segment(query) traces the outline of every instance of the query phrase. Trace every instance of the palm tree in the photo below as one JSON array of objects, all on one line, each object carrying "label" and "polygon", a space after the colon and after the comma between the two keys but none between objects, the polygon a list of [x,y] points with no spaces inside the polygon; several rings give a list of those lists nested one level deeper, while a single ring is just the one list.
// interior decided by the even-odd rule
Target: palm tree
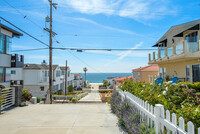
[{"label": "palm tree", "polygon": [[85,78],[84,87],[86,87],[86,72],[89,70],[85,67],[84,66],[83,70],[85,73]]}]

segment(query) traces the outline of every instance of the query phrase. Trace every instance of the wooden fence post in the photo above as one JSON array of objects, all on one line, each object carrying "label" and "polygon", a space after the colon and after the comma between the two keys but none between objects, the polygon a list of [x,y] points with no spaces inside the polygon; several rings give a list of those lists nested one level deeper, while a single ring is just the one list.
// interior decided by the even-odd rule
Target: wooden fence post
[{"label": "wooden fence post", "polygon": [[156,134],[159,134],[160,132],[161,126],[160,122],[161,110],[164,106],[160,104],[156,104],[155,107],[155,112],[154,110],[156,118],[155,120],[155,124]]}]

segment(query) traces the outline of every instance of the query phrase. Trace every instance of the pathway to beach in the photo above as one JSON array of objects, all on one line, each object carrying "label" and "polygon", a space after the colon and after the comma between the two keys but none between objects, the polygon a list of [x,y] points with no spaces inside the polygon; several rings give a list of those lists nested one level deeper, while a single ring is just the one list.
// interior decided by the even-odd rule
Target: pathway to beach
[{"label": "pathway to beach", "polygon": [[[116,116],[110,112],[110,108],[107,104],[103,103],[70,103],[68,104],[39,104],[31,105],[24,107],[18,107],[6,112],[2,115],[0,115],[0,134],[122,134],[117,124],[118,121]],[[101,101],[98,93],[98,89],[94,89],[91,93],[89,93],[88,97],[83,98],[83,100],[88,101],[90,100],[95,101]]]},{"label": "pathway to beach", "polygon": [[81,104],[81,102],[90,103],[101,103],[102,102],[100,98],[99,91],[98,93],[99,88],[99,84],[97,83],[92,83],[91,86],[91,93],[90,93],[79,101]]}]

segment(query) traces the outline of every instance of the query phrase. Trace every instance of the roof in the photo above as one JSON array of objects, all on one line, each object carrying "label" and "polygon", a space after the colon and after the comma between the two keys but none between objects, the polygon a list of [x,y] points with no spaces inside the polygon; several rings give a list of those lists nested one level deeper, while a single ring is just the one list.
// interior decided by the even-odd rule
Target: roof
[{"label": "roof", "polygon": [[199,30],[199,28],[200,27],[196,26],[200,24],[200,19],[197,20],[193,21],[192,21],[178,25],[173,26],[159,39],[155,45],[153,45],[153,47],[157,47],[158,45],[158,43],[162,42],[168,38],[166,37],[170,34],[174,34],[172,35],[175,36],[182,33],[183,32],[187,30],[193,30],[193,29],[198,27]]},{"label": "roof", "polygon": [[81,76],[81,74],[74,74],[74,76]]},{"label": "roof", "polygon": [[[59,68],[62,70],[66,70],[66,68],[66,67],[63,66]],[[69,65],[67,68],[67,69],[69,69]]]},{"label": "roof", "polygon": [[151,65],[143,67],[142,67],[131,70],[134,71],[139,71],[140,70],[141,71],[145,71],[143,70],[148,71],[158,71],[159,70],[159,66],[157,65]]},{"label": "roof", "polygon": [[2,24],[3,23],[0,23],[0,27],[2,27],[4,29],[9,31],[13,33],[13,36],[20,37],[18,36],[23,36],[23,34],[7,26]]},{"label": "roof", "polygon": [[133,77],[131,76],[126,76],[124,77],[120,77],[115,79],[115,82],[123,82],[124,80],[133,79]]},{"label": "roof", "polygon": [[[39,69],[37,70],[45,69],[49,69],[49,65],[41,64],[24,64],[24,69],[37,69],[35,70]],[[53,65],[53,70],[55,70],[58,66],[59,65]]]}]

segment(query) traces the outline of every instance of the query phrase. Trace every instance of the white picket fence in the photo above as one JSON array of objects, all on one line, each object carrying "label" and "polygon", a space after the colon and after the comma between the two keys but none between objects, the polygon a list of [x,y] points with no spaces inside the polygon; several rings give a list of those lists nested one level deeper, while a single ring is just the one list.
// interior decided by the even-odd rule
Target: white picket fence
[{"label": "white picket fence", "polygon": [[[172,134],[195,134],[195,129],[194,125],[191,121],[187,122],[187,130],[185,130],[185,121],[182,116],[179,119],[179,123],[177,126],[177,117],[175,113],[170,114],[170,111],[168,110],[165,111],[164,106],[160,104],[156,104],[155,107],[154,107],[148,103],[141,99],[128,92],[124,92],[120,90],[119,89],[119,94],[120,94],[123,100],[124,100],[125,96],[130,102],[130,103],[137,107],[137,108],[140,112],[140,116],[141,118],[146,120],[148,125],[152,128],[153,127],[155,128],[156,132],[156,134],[159,134],[164,132],[164,126],[167,130],[167,134],[170,134],[172,131]],[[200,128],[198,128],[198,132],[196,132],[196,134],[200,134]]]},{"label": "white picket fence", "polygon": [[1,89],[1,95],[3,95],[3,102],[1,108],[1,110],[3,110],[15,104],[15,89],[13,88],[7,88],[5,89]]}]

